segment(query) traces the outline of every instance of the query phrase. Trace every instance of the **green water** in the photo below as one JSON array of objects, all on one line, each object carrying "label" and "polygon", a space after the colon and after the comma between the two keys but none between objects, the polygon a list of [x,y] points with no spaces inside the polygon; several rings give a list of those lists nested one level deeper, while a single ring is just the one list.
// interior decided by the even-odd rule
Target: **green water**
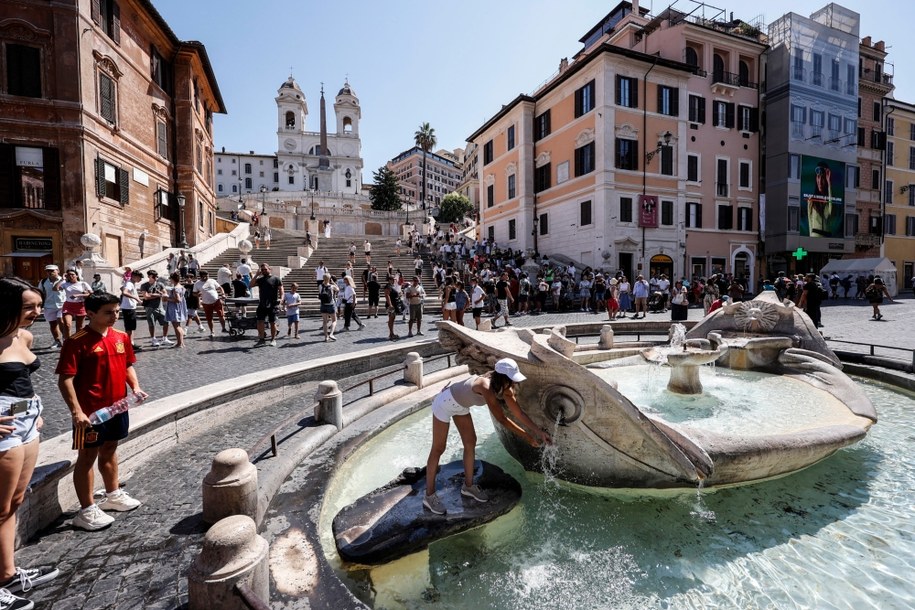
[{"label": "green water", "polygon": [[[426,556],[402,560],[385,573],[339,570],[343,579],[369,604],[375,599],[372,588],[379,590],[377,608],[494,609],[741,608],[850,608],[899,609],[915,607],[915,588],[910,581],[915,569],[915,461],[911,454],[915,433],[915,399],[869,383],[864,389],[876,405],[880,419],[865,440],[804,471],[775,481],[706,493],[687,493],[668,497],[627,495],[582,489],[522,471],[497,440],[485,409],[473,412],[479,439],[478,457],[500,465],[524,484],[524,498],[513,512],[484,527],[434,543]],[[395,477],[405,467],[425,463],[431,424],[428,408],[377,436],[342,467],[332,483],[322,515],[322,539],[327,556],[338,567],[328,522],[341,507]],[[445,460],[460,459],[460,444],[453,428]]]}]

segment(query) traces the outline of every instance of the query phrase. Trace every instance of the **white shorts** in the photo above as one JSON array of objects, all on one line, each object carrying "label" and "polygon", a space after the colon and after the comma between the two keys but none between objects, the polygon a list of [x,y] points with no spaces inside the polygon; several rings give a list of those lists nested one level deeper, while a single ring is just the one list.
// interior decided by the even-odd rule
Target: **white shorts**
[{"label": "white shorts", "polygon": [[62,316],[62,308],[44,308],[43,313],[44,317],[47,322],[51,322],[60,320]]},{"label": "white shorts", "polygon": [[447,302],[444,307],[445,310],[456,310],[457,308],[456,303],[454,302]]},{"label": "white shorts", "polygon": [[444,388],[434,399],[431,407],[433,415],[438,420],[446,423],[450,423],[451,418],[458,415],[470,415],[470,409],[462,406],[454,399],[449,388]]}]

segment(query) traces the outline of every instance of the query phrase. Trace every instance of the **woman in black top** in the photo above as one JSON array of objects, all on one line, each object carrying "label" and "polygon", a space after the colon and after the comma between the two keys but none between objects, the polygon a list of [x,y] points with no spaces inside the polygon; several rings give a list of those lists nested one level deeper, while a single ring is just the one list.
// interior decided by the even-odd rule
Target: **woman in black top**
[{"label": "woman in black top", "polygon": [[56,569],[27,569],[15,567],[14,548],[16,529],[16,512],[22,502],[37,461],[39,446],[38,435],[42,424],[40,399],[35,395],[30,375],[39,368],[40,362],[32,350],[33,336],[27,329],[41,313],[42,297],[38,290],[18,278],[0,278],[0,302],[5,304],[0,310],[0,588],[10,592],[0,591],[0,603],[12,603],[18,600],[12,593],[23,591],[52,579],[59,573]]}]

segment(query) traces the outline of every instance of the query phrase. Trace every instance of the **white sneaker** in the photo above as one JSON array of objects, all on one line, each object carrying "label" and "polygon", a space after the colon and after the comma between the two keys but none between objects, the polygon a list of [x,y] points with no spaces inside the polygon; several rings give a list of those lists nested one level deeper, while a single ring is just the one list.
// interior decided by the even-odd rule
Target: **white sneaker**
[{"label": "white sneaker", "polygon": [[277,345],[275,340],[273,338],[269,343],[270,346],[272,347],[276,347]]},{"label": "white sneaker", "polygon": [[151,343],[152,347],[158,347],[160,346],[160,342],[158,339],[154,338],[152,338]]},{"label": "white sneaker", "polygon": [[199,326],[198,327],[198,333],[202,333],[206,331],[206,329],[201,325]]},{"label": "white sneaker", "polygon": [[122,490],[118,490],[112,493],[107,494],[99,501],[99,505],[106,510],[121,512],[125,512],[133,510],[139,507],[142,503],[132,497]]},{"label": "white sneaker", "polygon": [[167,337],[162,337],[160,340],[160,345],[172,345],[175,343],[172,341]]},{"label": "white sneaker", "polygon": [[90,531],[94,531],[108,527],[115,521],[114,518],[104,512],[95,504],[79,511],[72,521],[72,525],[79,528]]}]

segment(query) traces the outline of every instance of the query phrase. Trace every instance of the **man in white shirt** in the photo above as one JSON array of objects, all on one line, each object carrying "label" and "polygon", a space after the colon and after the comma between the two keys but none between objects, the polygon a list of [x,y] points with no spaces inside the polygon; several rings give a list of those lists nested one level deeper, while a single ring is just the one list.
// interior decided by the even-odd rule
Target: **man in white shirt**
[{"label": "man in white shirt", "polygon": [[481,316],[485,301],[485,292],[479,284],[479,280],[475,277],[472,277],[470,281],[471,283],[471,301],[472,313],[476,326],[478,331],[481,320]]},{"label": "man in white shirt", "polygon": [[327,268],[324,264],[324,260],[320,260],[318,264],[315,271],[316,281],[317,287],[319,291],[323,282],[324,277],[328,272]]},{"label": "man in white shirt", "polygon": [[365,259],[365,263],[370,264],[371,262],[371,258],[372,246],[368,239],[366,239],[363,244]]},{"label": "man in white shirt", "polygon": [[247,263],[247,259],[242,258],[239,264],[236,268],[236,273],[241,275],[243,281],[248,289],[250,290],[251,280],[251,267]]},{"label": "man in white shirt", "polygon": [[193,293],[198,296],[202,305],[209,328],[211,338],[215,337],[213,322],[213,313],[217,314],[221,323],[223,332],[228,332],[221,297],[225,296],[224,290],[217,281],[208,277],[208,272],[204,270],[200,272],[200,279],[193,285]]},{"label": "man in white shirt", "polygon": [[54,286],[60,282],[59,267],[53,264],[49,264],[45,268],[47,276],[39,285],[39,289],[43,295],[44,307],[44,315],[45,319],[49,324],[53,339],[52,349],[60,349],[62,346],[62,340],[60,328],[60,321],[62,317],[62,308],[66,298],[65,294],[63,290],[54,290]]},{"label": "man in white shirt", "polygon": [[231,283],[233,278],[233,274],[227,263],[225,263],[217,270],[217,281],[223,289],[223,293],[227,296],[231,293]]},{"label": "man in white shirt", "polygon": [[136,270],[131,272],[130,279],[123,282],[121,289],[121,300],[120,304],[121,314],[124,324],[125,331],[133,347],[137,347],[133,344],[133,334],[137,326],[135,311],[140,300],[138,292],[138,284],[142,282],[143,276],[140,271]]},{"label": "man in white shirt", "polygon": [[657,290],[662,294],[663,298],[663,305],[665,312],[667,307],[670,300],[670,282],[667,278],[666,274],[662,274],[659,278],[657,284]]}]

